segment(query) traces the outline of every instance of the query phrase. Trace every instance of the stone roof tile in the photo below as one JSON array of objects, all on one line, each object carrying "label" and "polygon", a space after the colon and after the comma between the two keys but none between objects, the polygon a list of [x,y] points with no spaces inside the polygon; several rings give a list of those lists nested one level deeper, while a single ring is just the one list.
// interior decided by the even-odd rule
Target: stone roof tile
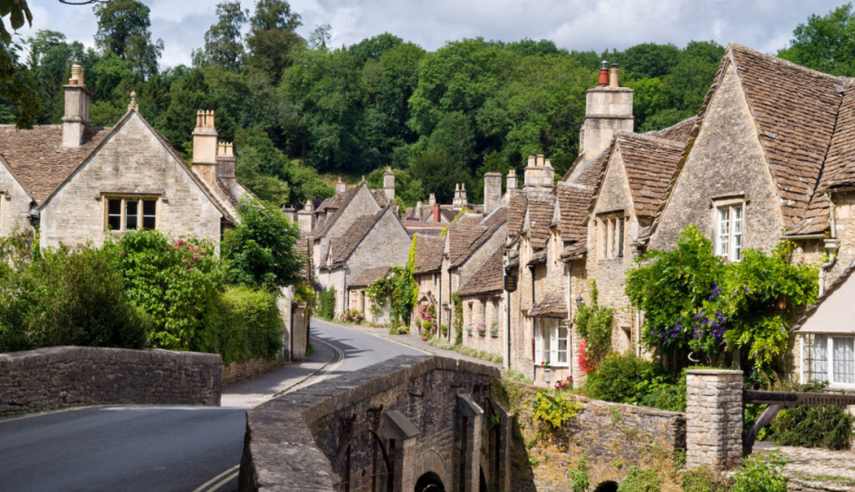
[{"label": "stone roof tile", "polygon": [[549,230],[554,213],[554,200],[551,196],[546,198],[530,199],[528,204],[529,234],[532,246],[534,250],[538,250],[546,246],[549,234]]},{"label": "stone roof tile", "polygon": [[445,242],[444,238],[420,234],[416,234],[415,259],[415,274],[421,274],[435,272],[441,270]]},{"label": "stone roof tile", "polygon": [[469,296],[500,292],[503,290],[503,248],[499,247],[473,274],[471,278],[459,289],[458,293],[462,296]]},{"label": "stone roof tile", "polygon": [[348,288],[352,288],[367,287],[372,285],[379,279],[386,276],[391,270],[391,266],[384,266],[382,267],[370,268],[365,270],[360,273],[348,283]]}]

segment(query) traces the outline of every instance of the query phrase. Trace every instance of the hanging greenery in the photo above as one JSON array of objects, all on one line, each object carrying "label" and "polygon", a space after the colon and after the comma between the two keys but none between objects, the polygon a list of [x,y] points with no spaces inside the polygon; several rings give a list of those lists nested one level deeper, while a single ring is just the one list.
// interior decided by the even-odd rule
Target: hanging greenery
[{"label": "hanging greenery", "polygon": [[713,244],[691,225],[682,232],[676,249],[670,252],[652,251],[640,258],[640,267],[627,273],[626,291],[633,304],[645,313],[642,342],[652,350],[659,352],[691,351],[711,362],[726,351],[742,348],[757,370],[766,368],[787,349],[790,323],[803,309],[816,301],[818,288],[816,265],[792,264],[791,257],[794,245],[784,241],[768,254],[754,250],[745,250],[740,261],[727,263],[713,254]]},{"label": "hanging greenery", "polygon": [[583,341],[580,346],[579,357],[580,368],[588,373],[595,369],[597,365],[612,349],[611,338],[614,319],[614,309],[598,305],[598,291],[596,281],[591,279],[591,302],[578,307],[575,323],[576,329]]},{"label": "hanging greenery", "polygon": [[393,265],[390,274],[379,279],[366,289],[366,294],[375,301],[372,306],[372,314],[376,304],[384,305],[388,302],[393,325],[401,325],[405,328],[409,326],[413,310],[417,300],[418,292],[418,285],[414,277],[415,263],[415,252],[416,236],[414,235],[409,253],[408,261],[405,266]]}]

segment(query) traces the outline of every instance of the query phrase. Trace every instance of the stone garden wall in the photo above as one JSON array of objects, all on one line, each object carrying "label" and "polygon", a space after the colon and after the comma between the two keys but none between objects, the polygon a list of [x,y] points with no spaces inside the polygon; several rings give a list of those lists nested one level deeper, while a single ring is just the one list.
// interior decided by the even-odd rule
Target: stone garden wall
[{"label": "stone garden wall", "polygon": [[219,405],[222,391],[222,364],[220,355],[159,350],[139,350],[80,347],[52,347],[28,351],[0,354],[0,416],[14,413],[46,410],[66,407],[105,404],[184,404]]}]

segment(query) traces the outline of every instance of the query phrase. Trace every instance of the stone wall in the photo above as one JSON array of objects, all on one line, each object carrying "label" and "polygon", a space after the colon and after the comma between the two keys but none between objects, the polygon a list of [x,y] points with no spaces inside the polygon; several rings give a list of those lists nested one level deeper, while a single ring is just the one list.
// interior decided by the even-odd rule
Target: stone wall
[{"label": "stone wall", "polygon": [[20,184],[11,174],[5,165],[0,164],[0,237],[7,236],[18,231],[31,229],[28,219],[28,213],[30,206],[31,198]]},{"label": "stone wall", "polygon": [[224,386],[232,384],[242,380],[251,378],[257,375],[265,373],[273,369],[287,364],[287,359],[280,353],[275,359],[252,359],[242,362],[235,362],[223,368],[222,379],[222,383]]},{"label": "stone wall", "polygon": [[[560,492],[571,491],[568,474],[582,456],[587,455],[590,490],[607,481],[620,482],[632,466],[656,468],[663,481],[663,491],[680,491],[679,484],[673,482],[674,456],[686,447],[686,414],[657,409],[592,400],[580,396],[574,398],[583,406],[577,416],[566,422],[561,432],[544,432],[543,424],[533,421],[531,404],[523,405],[516,417],[519,431],[512,446],[512,489],[516,492]],[[530,402],[538,388],[528,386],[520,386],[523,398]]]},{"label": "stone wall", "polygon": [[[501,406],[491,402],[489,397],[492,381],[500,375],[496,368],[450,359],[420,356],[396,358],[274,399],[248,412],[246,437],[240,475],[240,490],[331,490],[345,479],[347,443],[351,443],[350,491],[370,490],[375,439],[380,439],[396,471],[394,490],[413,490],[416,479],[428,472],[435,473],[445,483],[445,490],[459,490],[462,475],[467,479],[466,490],[477,490],[479,467],[485,472],[488,483],[496,485],[495,465],[499,466],[498,475],[507,474],[509,463],[499,463],[504,455],[483,452],[499,446],[487,431],[482,439],[481,423],[491,421],[487,414],[497,416],[506,436],[510,435],[509,419]],[[382,470],[385,453],[377,449],[377,458]]]},{"label": "stone wall", "polygon": [[105,404],[186,404],[219,405],[222,389],[222,364],[220,355],[159,350],[138,350],[82,347],[52,347],[29,351],[0,354],[0,415],[77,406]]},{"label": "stone wall", "polygon": [[[464,329],[462,342],[465,346],[497,355],[504,356],[504,350],[505,306],[500,295],[496,295],[462,297],[464,326],[472,325],[473,329],[471,334]],[[484,335],[480,335],[477,330],[477,323],[484,321],[486,329]],[[494,323],[497,325],[498,331],[494,336],[490,330]],[[482,320],[485,304],[486,302],[486,318]],[[498,306],[498,318],[496,314],[496,306]]]}]

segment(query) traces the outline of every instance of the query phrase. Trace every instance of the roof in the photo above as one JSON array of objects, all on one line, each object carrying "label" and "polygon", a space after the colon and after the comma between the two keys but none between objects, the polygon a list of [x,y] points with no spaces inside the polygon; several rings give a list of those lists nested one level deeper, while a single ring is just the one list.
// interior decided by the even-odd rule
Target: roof
[{"label": "roof", "polygon": [[526,210],[528,202],[527,197],[524,193],[516,193],[511,197],[508,210],[508,236],[516,236],[522,232],[524,223]]},{"label": "roof", "polygon": [[443,255],[445,239],[439,237],[416,234],[415,255],[414,259],[415,269],[414,273],[419,274],[429,273],[439,271],[442,266]]},{"label": "roof", "polygon": [[41,125],[29,130],[17,130],[14,125],[0,125],[0,154],[11,172],[31,197],[41,205],[101,143],[112,131],[113,127],[87,127],[84,133],[82,145],[75,149],[63,149],[62,144],[62,125]]},{"label": "roof", "polygon": [[449,243],[449,260],[452,265],[468,252],[469,248],[481,235],[486,230],[485,226],[468,224],[461,221],[449,225],[447,235]]},{"label": "roof", "polygon": [[817,190],[823,191],[842,185],[850,185],[855,183],[855,84],[850,83],[846,86],[837,121],[837,126],[828,153],[824,170]]},{"label": "roof", "polygon": [[[343,214],[346,208],[363,187],[367,188],[364,182],[355,186],[324,201],[317,211],[321,212],[331,208],[336,211],[322,224],[312,231],[312,237],[317,238],[325,236],[337,221]],[[381,208],[386,206],[382,204]]]},{"label": "roof", "polygon": [[529,222],[528,227],[531,243],[534,250],[538,250],[546,246],[549,235],[549,230],[554,214],[554,199],[551,197],[537,199],[535,198],[530,199],[528,205],[528,218]]},{"label": "roof", "polygon": [[[615,149],[619,150],[622,161],[624,165],[636,216],[643,217],[654,217],[665,197],[670,181],[675,174],[685,144],[649,136],[620,132],[615,135],[611,148],[612,154]],[[592,212],[598,195],[601,189],[608,167],[607,163],[599,178],[588,210]]]},{"label": "roof", "polygon": [[688,142],[694,128],[698,121],[698,116],[693,116],[662,130],[646,132],[643,135],[679,142],[684,144]]},{"label": "roof", "polygon": [[379,279],[386,276],[391,271],[391,266],[386,266],[382,267],[372,268],[363,271],[354,278],[348,283],[348,288],[368,287],[374,284]]},{"label": "roof", "polygon": [[388,206],[374,214],[369,214],[363,215],[357,218],[345,234],[340,238],[333,241],[333,252],[335,256],[333,258],[333,264],[338,264],[346,262],[374,226],[390,208]]},{"label": "roof", "polygon": [[560,227],[562,240],[566,243],[573,241],[584,243],[587,236],[587,228],[584,223],[588,206],[591,200],[592,191],[584,189],[567,187],[557,187],[556,190],[560,215]]},{"label": "roof", "polygon": [[797,322],[793,331],[803,333],[822,333],[837,334],[842,333],[855,335],[855,326],[851,321],[855,316],[855,303],[851,302],[855,294],[855,280],[851,276],[855,263],[846,268],[842,273],[817,301],[808,309],[803,317]]},{"label": "roof", "polygon": [[460,288],[458,292],[460,296],[469,296],[500,292],[504,289],[503,280],[503,248],[499,247],[473,274],[469,280]]},{"label": "roof", "polygon": [[562,294],[554,294],[548,296],[540,302],[535,305],[528,313],[528,317],[566,317],[568,313],[566,303]]},{"label": "roof", "polygon": [[459,266],[466,261],[505,225],[507,224],[508,211],[506,207],[499,207],[486,217],[482,221],[479,225],[483,226],[485,229],[475,241],[471,244],[464,253],[457,258],[450,266],[455,267]]}]

